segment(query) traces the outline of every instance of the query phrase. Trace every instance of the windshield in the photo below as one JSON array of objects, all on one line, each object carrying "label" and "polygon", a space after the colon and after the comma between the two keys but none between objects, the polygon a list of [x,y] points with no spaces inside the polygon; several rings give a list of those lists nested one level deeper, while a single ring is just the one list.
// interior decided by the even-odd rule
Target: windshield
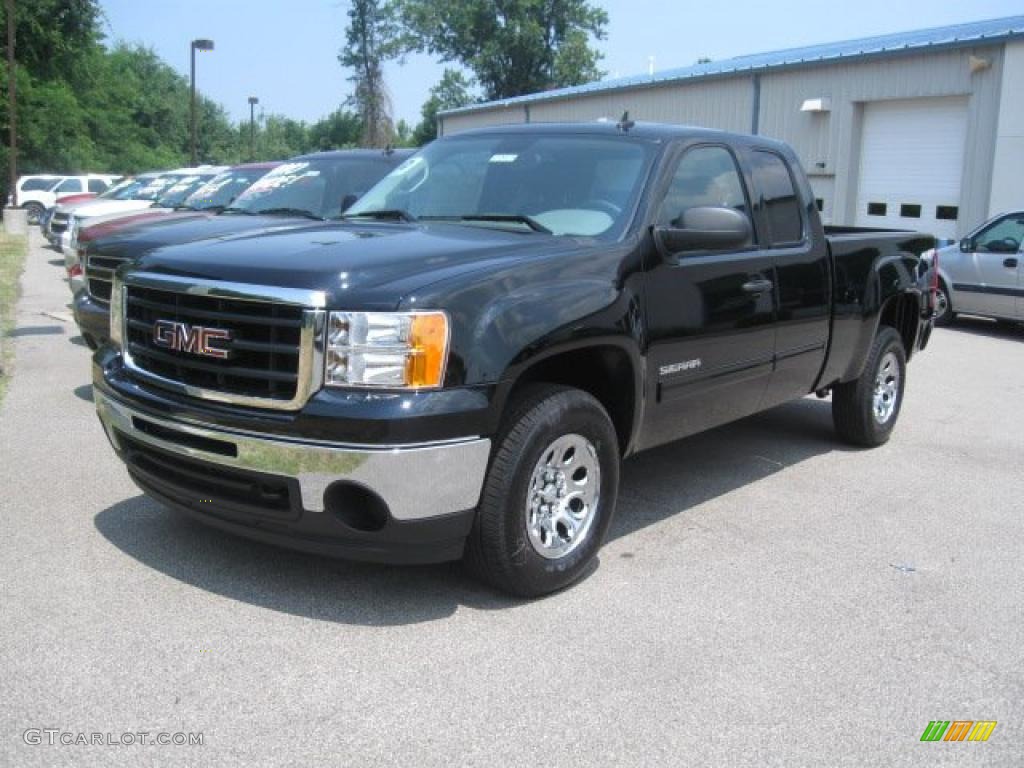
[{"label": "windshield", "polygon": [[182,205],[198,210],[217,209],[226,207],[239,195],[267,173],[267,168],[250,168],[227,171],[214,177],[199,187],[183,201]]},{"label": "windshield", "polygon": [[125,179],[109,188],[97,196],[97,199],[114,199],[118,200],[129,199],[131,195],[142,186],[142,182],[135,179]]},{"label": "windshield", "polygon": [[174,183],[164,189],[155,200],[155,207],[173,208],[181,204],[195,191],[213,178],[211,174],[197,175],[179,176],[175,178]]},{"label": "windshield", "polygon": [[142,200],[149,200],[154,201],[182,178],[181,174],[166,174],[152,179],[147,182],[139,189],[134,193],[131,199]]},{"label": "windshield", "polygon": [[364,193],[386,174],[394,165],[382,153],[380,156],[362,157],[327,156],[322,158],[303,159],[285,163],[268,173],[241,194],[227,210],[255,214],[271,212],[284,213],[303,213],[318,218],[336,218],[345,206]]},{"label": "windshield", "polygon": [[623,136],[602,136],[521,134],[492,134],[437,141],[400,165],[345,214],[354,217],[379,211],[400,212],[421,219],[459,220],[470,225],[541,231],[570,236],[615,236],[625,227],[653,153],[652,145]]}]

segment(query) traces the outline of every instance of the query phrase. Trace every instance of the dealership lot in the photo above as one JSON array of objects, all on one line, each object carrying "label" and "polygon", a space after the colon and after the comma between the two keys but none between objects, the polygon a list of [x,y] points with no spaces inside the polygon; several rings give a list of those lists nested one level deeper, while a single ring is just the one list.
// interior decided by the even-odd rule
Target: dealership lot
[{"label": "dealership lot", "polygon": [[[596,570],[579,585],[544,601],[515,602],[481,588],[453,567],[385,568],[319,559],[241,541],[181,519],[140,495],[107,445],[90,402],[88,352],[68,318],[61,264],[33,233],[18,316],[15,375],[0,411],[0,585],[0,697],[3,701],[0,763],[7,765],[159,764],[395,765],[1020,765],[1024,747],[1024,585],[1023,458],[1024,333],[972,320],[936,332],[929,349],[911,364],[904,411],[891,444],[874,451],[850,451],[833,440],[828,404],[811,398],[640,456],[626,463],[617,521]],[[76,732],[203,732],[203,746],[27,746],[22,734],[33,727]],[[987,743],[919,743],[929,720],[998,720]]]}]

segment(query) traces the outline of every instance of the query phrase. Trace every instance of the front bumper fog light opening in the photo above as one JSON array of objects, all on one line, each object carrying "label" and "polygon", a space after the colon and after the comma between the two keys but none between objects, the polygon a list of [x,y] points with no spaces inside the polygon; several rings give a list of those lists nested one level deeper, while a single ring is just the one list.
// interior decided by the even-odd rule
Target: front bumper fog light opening
[{"label": "front bumper fog light opening", "polygon": [[386,526],[390,518],[390,511],[385,501],[377,494],[364,486],[348,481],[336,481],[328,486],[324,493],[324,508],[344,525],[354,530],[368,533],[380,531]]}]

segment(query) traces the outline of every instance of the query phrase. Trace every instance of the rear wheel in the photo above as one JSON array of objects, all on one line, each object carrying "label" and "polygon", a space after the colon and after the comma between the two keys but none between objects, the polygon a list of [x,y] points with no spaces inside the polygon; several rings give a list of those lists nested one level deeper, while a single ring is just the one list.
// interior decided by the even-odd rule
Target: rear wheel
[{"label": "rear wheel", "polygon": [[595,398],[581,390],[538,384],[525,390],[514,406],[497,441],[472,532],[467,543],[465,563],[477,577],[506,592],[525,597],[539,597],[569,585],[584,575],[604,539],[614,512],[619,480],[619,456],[616,432],[607,412]]},{"label": "rear wheel", "polygon": [[859,446],[872,447],[885,443],[889,438],[899,416],[906,379],[906,356],[901,337],[894,328],[882,326],[872,345],[865,367],[858,379],[834,387],[832,408],[834,425],[839,436],[846,441]]},{"label": "rear wheel", "polygon": [[38,224],[41,217],[45,209],[39,202],[28,202],[23,207],[26,212],[26,217],[29,224]]}]

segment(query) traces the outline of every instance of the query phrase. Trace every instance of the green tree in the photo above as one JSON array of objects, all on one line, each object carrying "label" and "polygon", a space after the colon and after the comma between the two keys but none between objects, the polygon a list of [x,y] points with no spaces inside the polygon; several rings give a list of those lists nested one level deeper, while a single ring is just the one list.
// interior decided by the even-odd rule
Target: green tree
[{"label": "green tree", "polygon": [[604,39],[608,16],[604,10],[594,7],[586,0],[394,0],[408,32],[402,40],[412,50],[425,50],[440,56],[442,60],[458,62],[473,72],[487,99],[499,99],[592,81],[603,76],[597,65],[603,56],[591,46],[591,39]]},{"label": "green tree", "polygon": [[309,128],[309,143],[312,148],[318,150],[325,150],[355,147],[359,145],[363,130],[363,121],[359,114],[341,107],[312,124]]},{"label": "green tree", "polygon": [[429,96],[421,108],[421,120],[414,130],[411,139],[414,146],[422,146],[437,137],[437,114],[442,111],[467,105],[473,101],[470,91],[472,84],[459,70],[445,69],[440,81],[430,89]]},{"label": "green tree", "polygon": [[392,141],[393,127],[391,117],[391,105],[383,75],[383,63],[397,57],[401,50],[399,31],[391,9],[378,0],[353,0],[348,12],[349,20],[346,30],[346,42],[338,57],[340,64],[353,71],[348,80],[353,84],[353,93],[349,101],[363,119],[362,144],[372,147],[383,147]]}]

